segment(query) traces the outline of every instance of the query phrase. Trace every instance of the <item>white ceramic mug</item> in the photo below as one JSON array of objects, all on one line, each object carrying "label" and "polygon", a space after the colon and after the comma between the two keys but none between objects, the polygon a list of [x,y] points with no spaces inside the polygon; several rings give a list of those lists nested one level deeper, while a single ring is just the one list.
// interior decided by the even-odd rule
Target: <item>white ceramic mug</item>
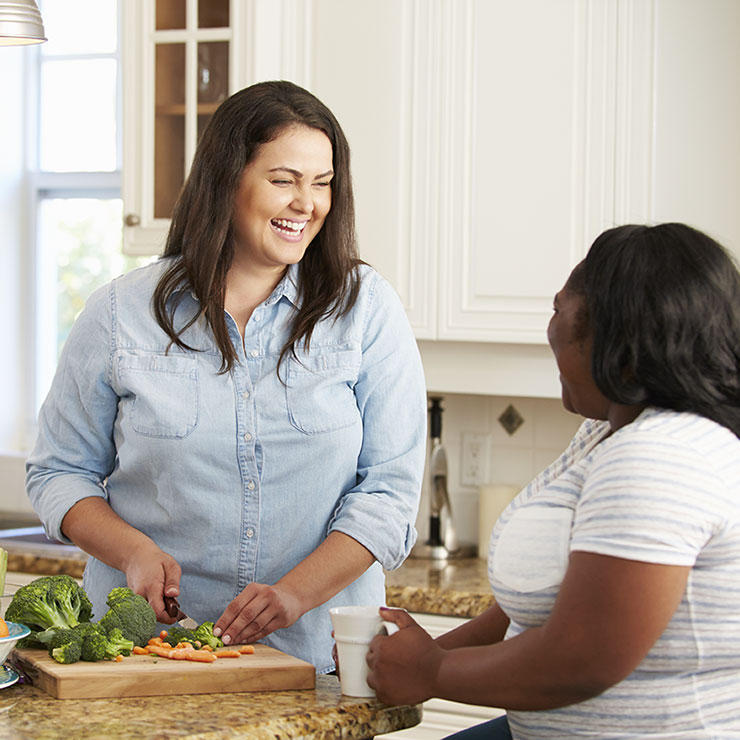
[{"label": "white ceramic mug", "polygon": [[378,606],[345,606],[329,608],[337,649],[341,689],[344,695],[356,697],[372,697],[376,694],[367,684],[368,667],[366,661],[366,656],[370,642],[378,634],[392,634],[399,629],[395,623],[384,621],[380,616]]}]

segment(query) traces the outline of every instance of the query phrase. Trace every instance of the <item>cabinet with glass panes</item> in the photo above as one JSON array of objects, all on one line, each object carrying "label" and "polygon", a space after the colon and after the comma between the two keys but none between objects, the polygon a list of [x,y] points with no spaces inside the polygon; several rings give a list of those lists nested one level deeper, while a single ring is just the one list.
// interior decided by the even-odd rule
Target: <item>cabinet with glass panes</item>
[{"label": "cabinet with glass panes", "polygon": [[123,50],[124,104],[124,160],[125,248],[130,253],[149,254],[160,250],[173,207],[189,168],[198,141],[212,114],[233,88],[233,14],[230,0],[135,0],[123,4],[124,39]]}]

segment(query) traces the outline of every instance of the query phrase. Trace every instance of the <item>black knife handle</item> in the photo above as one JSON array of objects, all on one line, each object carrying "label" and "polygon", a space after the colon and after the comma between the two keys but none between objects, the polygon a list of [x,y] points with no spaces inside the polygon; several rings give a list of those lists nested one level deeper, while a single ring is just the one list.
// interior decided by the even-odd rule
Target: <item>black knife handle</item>
[{"label": "black knife handle", "polygon": [[442,397],[430,397],[431,404],[430,409],[430,434],[431,438],[441,439],[442,415],[443,410],[441,405]]}]

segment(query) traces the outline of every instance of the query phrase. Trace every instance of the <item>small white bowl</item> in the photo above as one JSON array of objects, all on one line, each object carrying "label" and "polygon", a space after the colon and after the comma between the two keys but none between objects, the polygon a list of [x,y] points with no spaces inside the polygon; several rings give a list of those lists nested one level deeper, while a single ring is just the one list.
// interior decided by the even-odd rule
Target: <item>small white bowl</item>
[{"label": "small white bowl", "polygon": [[11,622],[6,622],[9,630],[9,635],[4,637],[0,637],[0,666],[4,662],[18,641],[30,634],[31,630],[22,624]]}]

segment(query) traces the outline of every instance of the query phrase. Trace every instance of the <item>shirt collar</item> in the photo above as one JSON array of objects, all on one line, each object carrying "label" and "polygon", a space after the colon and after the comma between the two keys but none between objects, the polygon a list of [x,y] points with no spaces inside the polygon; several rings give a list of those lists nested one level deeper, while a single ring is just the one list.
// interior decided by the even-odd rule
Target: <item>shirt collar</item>
[{"label": "shirt collar", "polygon": [[270,306],[276,303],[283,297],[290,301],[295,308],[300,308],[300,301],[298,293],[298,282],[299,268],[298,264],[290,264],[285,274],[265,303]]}]

